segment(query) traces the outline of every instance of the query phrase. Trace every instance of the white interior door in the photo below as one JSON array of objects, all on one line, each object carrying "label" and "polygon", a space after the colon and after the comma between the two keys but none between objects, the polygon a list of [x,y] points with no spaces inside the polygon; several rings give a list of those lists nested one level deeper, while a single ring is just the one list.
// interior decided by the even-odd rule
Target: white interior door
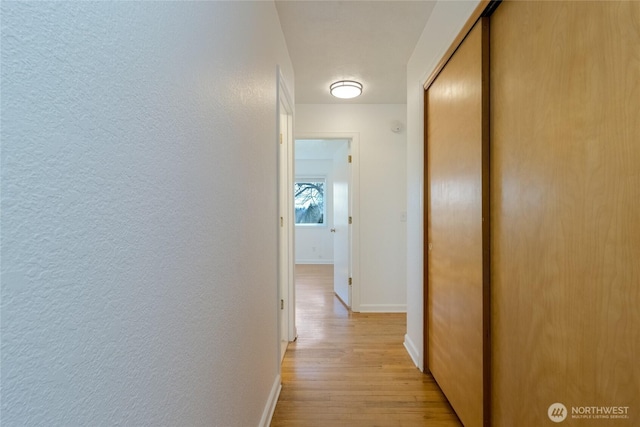
[{"label": "white interior door", "polygon": [[349,143],[346,141],[341,143],[341,147],[335,152],[334,163],[333,204],[333,218],[334,224],[331,230],[334,235],[334,292],[347,306],[351,307],[351,287],[349,283],[350,273],[350,252],[349,199]]}]

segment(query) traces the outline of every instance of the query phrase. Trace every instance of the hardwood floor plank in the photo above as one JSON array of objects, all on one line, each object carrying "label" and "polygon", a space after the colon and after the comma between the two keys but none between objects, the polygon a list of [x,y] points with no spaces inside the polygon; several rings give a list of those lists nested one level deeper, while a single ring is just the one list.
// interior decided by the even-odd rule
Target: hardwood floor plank
[{"label": "hardwood floor plank", "polygon": [[406,328],[406,315],[401,313],[352,313],[335,297],[332,287],[333,274],[332,265],[297,265],[296,269],[297,315],[298,341],[290,343],[282,364],[282,389],[271,424],[272,427],[322,427],[329,426],[404,427],[425,426],[442,427],[461,426],[460,422],[432,377],[416,369],[403,346],[403,338]]}]

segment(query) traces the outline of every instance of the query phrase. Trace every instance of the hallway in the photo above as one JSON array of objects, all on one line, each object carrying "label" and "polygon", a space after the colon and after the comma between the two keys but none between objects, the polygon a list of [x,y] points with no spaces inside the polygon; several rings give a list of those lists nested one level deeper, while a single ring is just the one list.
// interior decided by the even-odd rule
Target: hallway
[{"label": "hallway", "polygon": [[459,426],[459,421],[431,376],[422,374],[413,364],[402,343],[402,338],[405,331],[405,314],[351,313],[335,296],[332,289],[333,271],[331,265],[297,265],[296,270],[297,314],[298,341],[290,344],[283,362],[282,375],[283,387],[271,422],[271,427],[288,426],[320,427],[327,426]]}]

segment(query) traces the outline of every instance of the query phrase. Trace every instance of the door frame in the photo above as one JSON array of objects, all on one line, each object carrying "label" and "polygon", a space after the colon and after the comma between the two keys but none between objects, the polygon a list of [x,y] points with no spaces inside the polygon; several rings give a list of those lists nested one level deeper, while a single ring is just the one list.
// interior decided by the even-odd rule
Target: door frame
[{"label": "door frame", "polygon": [[[359,133],[339,132],[304,132],[295,134],[295,140],[349,140],[352,160],[350,171],[349,211],[353,220],[350,229],[350,246],[349,250],[350,254],[352,283],[351,292],[351,310],[354,312],[360,312],[360,223],[359,216],[360,209],[359,198],[360,191],[359,152],[360,142]],[[292,161],[295,157],[295,153],[291,151]]]},{"label": "door frame", "polygon": [[[297,335],[295,320],[295,289],[294,252],[293,203],[293,196],[291,191],[281,191],[282,180],[284,179],[286,188],[293,188],[294,165],[293,160],[294,149],[293,134],[294,112],[292,98],[279,66],[277,66],[276,135],[276,154],[278,174],[277,180],[278,206],[277,225],[278,247],[278,274],[276,298],[277,316],[277,356],[278,373],[281,369],[281,361],[283,357],[281,343],[283,335],[283,327],[287,328],[286,335],[288,342],[294,341]],[[287,325],[282,325],[280,310],[280,302],[283,298],[286,303],[284,307]],[[281,118],[283,114],[287,116],[287,129],[282,129]],[[285,149],[287,154],[285,162],[281,162],[281,146]],[[281,277],[286,277],[286,291],[282,292]],[[281,213],[279,209],[281,205],[292,207]],[[282,262],[281,256],[286,257],[286,262]],[[285,271],[282,271],[282,264],[286,265]],[[281,142],[281,135],[286,135]],[[282,226],[279,220],[282,215]],[[281,228],[284,232],[281,239]]]}]

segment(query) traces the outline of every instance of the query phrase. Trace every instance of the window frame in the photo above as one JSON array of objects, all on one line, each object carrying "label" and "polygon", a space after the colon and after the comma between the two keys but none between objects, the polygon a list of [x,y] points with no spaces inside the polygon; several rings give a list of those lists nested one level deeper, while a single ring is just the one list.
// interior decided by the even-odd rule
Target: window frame
[{"label": "window frame", "polygon": [[[327,219],[328,221],[327,212],[327,177],[323,175],[296,175],[293,184],[294,214],[294,223],[296,227],[328,227]],[[296,211],[296,207],[295,186],[299,183],[323,183],[322,204],[322,213],[323,223],[301,223],[297,222]]]}]

